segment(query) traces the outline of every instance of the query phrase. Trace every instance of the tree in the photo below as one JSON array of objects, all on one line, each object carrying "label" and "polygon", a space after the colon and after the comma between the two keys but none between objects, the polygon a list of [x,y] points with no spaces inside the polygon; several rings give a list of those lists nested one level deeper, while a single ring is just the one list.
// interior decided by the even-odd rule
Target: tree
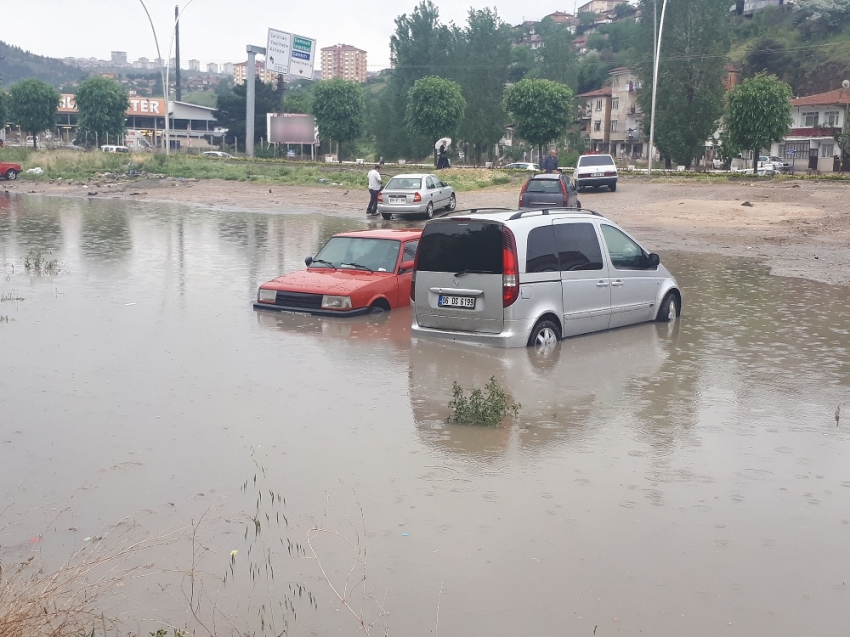
[{"label": "tree", "polygon": [[9,103],[11,114],[11,119],[33,138],[33,148],[37,148],[37,137],[40,132],[54,127],[56,123],[56,115],[60,99],[59,93],[51,86],[45,82],[33,79],[24,79],[15,84],[9,91]]},{"label": "tree", "polygon": [[531,75],[535,77],[547,79],[567,85],[574,89],[577,85],[577,77],[578,57],[572,44],[573,36],[565,26],[554,22],[551,18],[547,17],[538,26],[538,30],[543,40],[543,47],[540,51],[540,64],[539,71]]},{"label": "tree", "polygon": [[9,120],[9,95],[0,89],[0,131],[5,127]]},{"label": "tree", "polygon": [[284,97],[283,104],[283,113],[292,113],[307,114],[311,113],[312,101],[312,93],[310,89],[305,87],[298,87],[298,88],[287,90]]},{"label": "tree", "polygon": [[[218,125],[228,128],[229,132],[228,137],[233,136],[243,143],[242,149],[245,150],[247,93],[247,83],[234,86],[230,92],[218,96],[215,114]],[[256,144],[261,138],[267,137],[267,113],[278,113],[281,105],[280,97],[274,86],[261,81],[259,78],[255,78],[255,134],[252,143]]]},{"label": "tree", "polygon": [[440,138],[446,136],[454,136],[467,105],[460,86],[454,81],[432,76],[418,79],[408,93],[407,122],[412,130],[426,138],[433,144]]},{"label": "tree", "polygon": [[528,142],[538,147],[541,157],[543,146],[564,134],[574,117],[573,91],[565,85],[543,79],[524,79],[506,91],[504,102],[506,109],[513,119],[517,134]]},{"label": "tree", "polygon": [[752,78],[745,80],[731,91],[727,97],[725,123],[729,139],[734,146],[745,149],[753,149],[754,169],[761,149],[768,149],[772,143],[784,139],[788,133],[792,122],[790,101],[793,95],[791,87],[774,76],[761,73]]},{"label": "tree", "polygon": [[111,137],[117,140],[125,131],[126,112],[129,107],[129,100],[127,94],[118,82],[103,77],[95,77],[85,81],[80,85],[76,95],[75,100],[78,111],[78,139],[86,139],[92,144],[99,140],[105,140]]},{"label": "tree", "polygon": [[376,130],[376,138],[379,155],[391,157],[420,156],[427,151],[427,140],[413,133],[405,124],[408,93],[415,81],[427,76],[448,76],[450,55],[453,49],[455,40],[454,34],[444,25],[440,24],[438,8],[429,0],[422,0],[410,15],[404,14],[395,19],[396,28],[390,40],[390,47],[392,70],[386,87],[383,91],[379,103],[379,116],[383,125]]},{"label": "tree", "polygon": [[[717,124],[723,112],[725,60],[729,47],[731,29],[728,0],[668,0],[663,34],[657,86],[655,144],[663,158],[690,167],[693,158],[703,154],[706,140],[717,130]],[[644,113],[650,114],[652,106],[653,62],[653,0],[640,0],[643,19],[640,23],[641,35],[638,48],[640,63],[637,71],[642,83],[642,89],[638,94],[638,102]],[[649,133],[650,117],[644,117],[643,124],[645,133]]]},{"label": "tree", "polygon": [[363,129],[365,109],[365,102],[362,90],[358,82],[334,79],[317,83],[313,91],[312,113],[315,117],[320,136],[329,141],[336,141],[339,146],[339,153],[341,158],[343,142],[350,142],[357,138]]},{"label": "tree", "polygon": [[510,28],[500,19],[495,11],[488,9],[479,10],[469,9],[467,28],[459,33],[456,55],[460,68],[457,78],[467,105],[458,130],[458,137],[471,148],[470,155],[476,164],[480,164],[483,154],[489,154],[505,133],[506,116],[501,100],[507,79],[512,47]]}]

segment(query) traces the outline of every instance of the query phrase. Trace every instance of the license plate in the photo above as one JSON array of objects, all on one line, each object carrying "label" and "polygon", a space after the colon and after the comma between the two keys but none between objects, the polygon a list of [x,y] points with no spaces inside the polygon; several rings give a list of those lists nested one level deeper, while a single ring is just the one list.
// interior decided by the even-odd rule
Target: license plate
[{"label": "license plate", "polygon": [[604,175],[604,173],[598,172],[592,174],[592,177],[603,177]]},{"label": "license plate", "polygon": [[406,203],[406,197],[389,197],[389,203],[394,204],[401,204]]},{"label": "license plate", "polygon": [[475,305],[475,297],[455,296],[445,296],[441,295],[437,304],[441,307],[450,307],[466,309],[474,309]]}]

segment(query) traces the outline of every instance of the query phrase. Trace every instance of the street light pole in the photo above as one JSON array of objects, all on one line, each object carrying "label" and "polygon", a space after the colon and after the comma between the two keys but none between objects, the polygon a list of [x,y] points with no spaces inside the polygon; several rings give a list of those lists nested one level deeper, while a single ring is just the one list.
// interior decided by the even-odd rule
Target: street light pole
[{"label": "street light pole", "polygon": [[651,176],[654,150],[654,136],[655,122],[656,102],[658,75],[662,37],[663,37],[663,27],[667,4],[667,0],[664,0],[662,8],[660,23],[658,25],[658,37],[655,46],[652,98],[650,128],[648,174]]},{"label": "street light pole", "polygon": [[166,154],[170,154],[169,89],[169,67],[171,51],[174,45],[175,33],[180,18],[185,10],[194,0],[189,0],[184,7],[175,18],[174,26],[171,31],[171,39],[168,54],[168,58],[163,59],[161,54],[156,31],[149,12],[145,4],[144,0],[139,0],[148,18],[154,38],[158,57],[163,63],[160,68],[160,73],[163,84],[163,90],[165,106],[165,126]]}]

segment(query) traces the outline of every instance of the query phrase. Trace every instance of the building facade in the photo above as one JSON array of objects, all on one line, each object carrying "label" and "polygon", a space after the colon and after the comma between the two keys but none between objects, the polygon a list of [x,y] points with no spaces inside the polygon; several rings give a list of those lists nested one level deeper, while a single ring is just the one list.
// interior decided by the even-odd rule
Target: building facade
[{"label": "building facade", "polygon": [[201,66],[200,60],[192,59],[188,61],[188,70],[191,71],[200,72]]},{"label": "building facade", "polygon": [[580,114],[582,137],[592,152],[608,153],[610,141],[612,86],[606,86],[600,89],[582,94],[578,96],[581,101]]},{"label": "building facade", "polygon": [[637,102],[637,96],[641,86],[640,81],[632,70],[626,67],[619,67],[610,72],[610,84],[598,90],[579,95],[581,107],[580,115],[582,136],[592,152],[609,153],[618,158],[633,160],[646,158],[646,142],[641,129],[644,115]]},{"label": "building facade", "polygon": [[618,4],[628,3],[628,0],[590,0],[590,1],[582,5],[577,8],[577,13],[605,13],[614,10]]},{"label": "building facade", "polygon": [[[255,60],[255,75],[266,83],[277,83],[277,74],[266,70],[263,60]],[[244,83],[247,75],[247,61],[242,63],[233,64],[233,70],[234,84],[240,85]]]},{"label": "building facade", "polygon": [[332,46],[321,48],[322,79],[327,80],[336,78],[363,83],[367,78],[367,52],[350,45],[340,44]]},{"label": "building facade", "polygon": [[846,148],[842,149],[836,137],[848,131],[848,109],[850,105],[850,89],[838,89],[828,92],[791,100],[792,125],[788,136],[781,142],[772,145],[770,154],[779,156],[793,162],[796,170],[809,170],[821,172],[837,172],[841,170],[850,171],[850,149]]}]

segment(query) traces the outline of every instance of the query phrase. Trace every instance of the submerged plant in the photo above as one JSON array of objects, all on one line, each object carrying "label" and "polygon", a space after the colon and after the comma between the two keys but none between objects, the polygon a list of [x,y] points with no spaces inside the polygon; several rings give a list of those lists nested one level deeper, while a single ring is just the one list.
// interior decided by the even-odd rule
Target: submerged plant
[{"label": "submerged plant", "polygon": [[455,380],[452,391],[453,396],[449,404],[452,414],[448,421],[463,424],[482,424],[495,427],[508,415],[516,417],[522,404],[512,402],[496,381],[495,377],[492,377],[483,390],[479,389],[472,390],[469,396],[465,395],[463,388]]},{"label": "submerged plant", "polygon": [[30,250],[24,259],[24,265],[25,269],[28,273],[40,275],[45,274],[57,274],[62,270],[57,259],[50,259],[46,258],[52,253],[43,254],[39,251],[34,250]]}]

